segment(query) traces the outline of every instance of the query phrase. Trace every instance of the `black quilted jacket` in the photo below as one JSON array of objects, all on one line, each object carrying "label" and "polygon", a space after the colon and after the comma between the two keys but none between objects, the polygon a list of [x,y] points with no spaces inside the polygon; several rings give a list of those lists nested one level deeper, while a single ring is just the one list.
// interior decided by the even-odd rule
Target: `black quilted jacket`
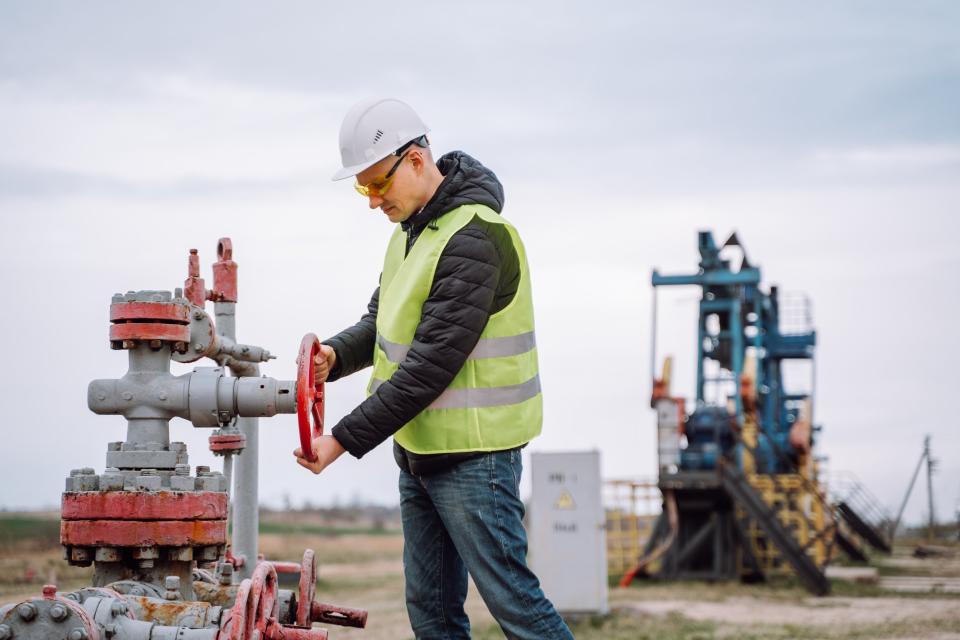
[{"label": "black quilted jacket", "polygon": [[[439,259],[431,289],[407,357],[394,375],[333,428],[332,433],[348,452],[359,458],[388,438],[436,399],[452,381],[477,343],[490,315],[506,307],[516,294],[520,275],[518,257],[506,228],[475,218],[450,239]],[[436,164],[445,178],[434,196],[422,210],[401,224],[407,235],[407,254],[420,235],[439,216],[463,204],[484,204],[500,214],[504,199],[502,186],[494,173],[465,153],[457,151],[444,155]],[[366,312],[358,323],[325,341],[337,354],[336,364],[328,380],[332,381],[372,365],[376,333],[379,287],[373,294]],[[474,454],[416,455],[394,443],[395,458],[402,469],[419,474],[431,473],[446,468]]]}]

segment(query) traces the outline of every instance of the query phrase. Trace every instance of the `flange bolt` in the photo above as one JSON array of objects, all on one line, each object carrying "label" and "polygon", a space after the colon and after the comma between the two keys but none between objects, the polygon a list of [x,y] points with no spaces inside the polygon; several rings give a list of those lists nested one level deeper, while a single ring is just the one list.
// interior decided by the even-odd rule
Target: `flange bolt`
[{"label": "flange bolt", "polygon": [[10,640],[13,636],[12,630],[8,625],[4,624],[0,624],[0,640]]},{"label": "flange bolt", "polygon": [[164,595],[164,599],[169,600],[180,600],[180,578],[177,576],[165,576],[164,584],[166,591]]},{"label": "flange bolt", "polygon": [[87,631],[82,628],[78,627],[71,630],[67,637],[70,640],[88,640],[89,635]]},{"label": "flange bolt", "polygon": [[120,616],[126,614],[127,610],[127,606],[124,602],[118,601],[114,601],[111,606],[111,614],[114,616]]},{"label": "flange bolt", "polygon": [[219,573],[219,582],[221,585],[228,586],[232,583],[233,571],[234,568],[232,564],[228,562],[223,562],[218,565]]},{"label": "flange bolt", "polygon": [[57,622],[61,622],[68,617],[68,613],[67,608],[60,604],[55,604],[50,608],[49,613],[50,617]]},{"label": "flange bolt", "polygon": [[37,611],[36,606],[31,603],[25,603],[18,606],[17,611],[19,616],[25,621],[29,622],[33,620],[37,615]]}]

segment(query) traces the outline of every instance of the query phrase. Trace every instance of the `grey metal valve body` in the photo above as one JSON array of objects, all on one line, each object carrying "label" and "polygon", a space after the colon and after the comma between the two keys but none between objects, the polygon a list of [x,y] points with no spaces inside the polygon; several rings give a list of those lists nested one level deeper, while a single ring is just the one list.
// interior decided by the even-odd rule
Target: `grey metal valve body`
[{"label": "grey metal valve body", "polygon": [[[227,377],[222,367],[197,367],[193,372],[178,376],[170,374],[171,348],[167,344],[155,350],[144,343],[129,350],[129,370],[122,378],[93,380],[88,386],[88,407],[95,413],[103,415],[122,415],[129,421],[125,448],[132,454],[137,448],[146,451],[169,451],[169,419],[176,417],[188,420],[196,427],[213,428],[229,424],[237,417],[269,417],[281,413],[295,413],[295,381],[282,381],[267,377],[247,378]],[[163,459],[134,461],[142,456],[127,456],[128,451],[108,452],[107,466],[121,468],[173,468],[178,462],[174,456],[162,456]]]},{"label": "grey metal valve body", "polygon": [[0,609],[0,635],[10,640],[17,638],[35,640],[155,640],[216,640],[219,630],[215,620],[204,620],[205,626],[201,628],[158,624],[153,620],[134,620],[128,612],[128,602],[121,596],[111,597],[106,589],[96,594],[77,592],[61,595],[48,592],[41,598],[32,598],[16,605]]}]

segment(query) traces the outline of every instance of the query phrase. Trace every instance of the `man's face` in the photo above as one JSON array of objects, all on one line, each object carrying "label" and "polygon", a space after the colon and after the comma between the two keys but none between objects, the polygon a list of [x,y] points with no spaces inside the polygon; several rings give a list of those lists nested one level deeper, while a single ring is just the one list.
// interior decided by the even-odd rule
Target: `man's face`
[{"label": "man's face", "polygon": [[[405,221],[418,209],[420,187],[418,179],[419,175],[415,168],[418,162],[422,165],[422,156],[417,149],[411,149],[400,162],[393,174],[392,181],[386,191],[380,195],[368,195],[368,204],[371,209],[381,209],[391,222],[398,223]],[[356,175],[357,183],[364,185],[383,179],[398,160],[397,156],[391,155]]]}]

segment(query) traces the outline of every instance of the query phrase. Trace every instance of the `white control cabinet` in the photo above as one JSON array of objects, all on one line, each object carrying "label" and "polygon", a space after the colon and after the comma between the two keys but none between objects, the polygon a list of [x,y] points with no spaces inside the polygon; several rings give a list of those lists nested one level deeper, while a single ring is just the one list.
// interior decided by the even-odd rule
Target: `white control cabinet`
[{"label": "white control cabinet", "polygon": [[604,613],[608,612],[605,516],[602,500],[600,453],[596,451],[585,452],[531,453],[532,495],[530,505],[530,537],[529,564],[541,581],[543,590],[559,611],[565,613]]}]

